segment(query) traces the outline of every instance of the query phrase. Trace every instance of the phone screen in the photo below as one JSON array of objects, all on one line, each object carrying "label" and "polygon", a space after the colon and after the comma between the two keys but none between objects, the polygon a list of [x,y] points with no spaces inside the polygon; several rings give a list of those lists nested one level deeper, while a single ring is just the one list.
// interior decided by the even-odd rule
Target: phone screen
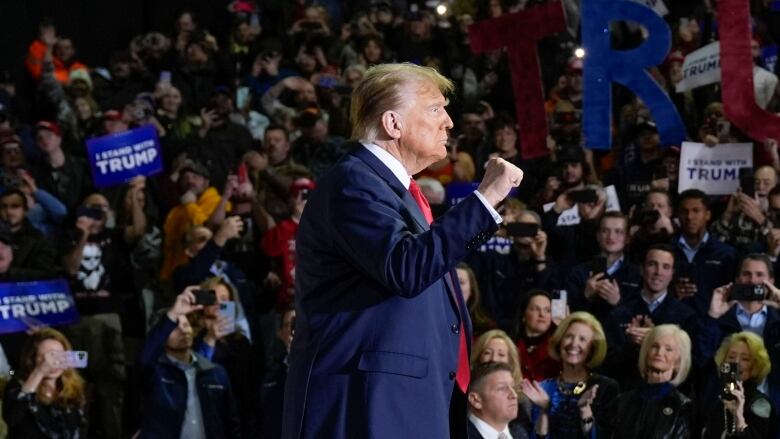
[{"label": "phone screen", "polygon": [[559,299],[551,299],[551,314],[553,320],[561,320],[565,318],[567,313],[566,311],[567,303],[567,290],[559,290]]},{"label": "phone screen", "polygon": [[236,311],[235,302],[229,301],[220,302],[219,307],[219,315],[227,321],[227,332],[231,333],[235,332],[235,328],[236,324],[235,320]]}]

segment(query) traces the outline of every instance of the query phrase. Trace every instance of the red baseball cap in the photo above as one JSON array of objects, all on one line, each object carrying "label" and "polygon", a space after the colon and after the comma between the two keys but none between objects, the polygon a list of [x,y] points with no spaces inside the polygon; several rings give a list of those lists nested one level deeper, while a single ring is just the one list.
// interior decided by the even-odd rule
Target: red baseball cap
[{"label": "red baseball cap", "polygon": [[57,135],[61,137],[61,130],[58,124],[54,122],[50,121],[43,120],[38,122],[35,126],[35,130],[36,132],[41,129],[44,129],[52,132]]},{"label": "red baseball cap", "polygon": [[108,110],[103,113],[103,118],[104,120],[115,121],[121,121],[123,116],[122,113],[116,110]]}]

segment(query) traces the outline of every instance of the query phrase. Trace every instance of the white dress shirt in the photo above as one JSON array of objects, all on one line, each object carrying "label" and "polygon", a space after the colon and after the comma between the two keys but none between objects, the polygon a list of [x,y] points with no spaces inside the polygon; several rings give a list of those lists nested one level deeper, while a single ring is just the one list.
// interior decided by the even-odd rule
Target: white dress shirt
[{"label": "white dress shirt", "polygon": [[504,429],[500,431],[495,429],[485,422],[473,414],[474,413],[469,412],[468,415],[469,420],[473,423],[480,434],[484,439],[499,439],[499,434],[503,433],[507,439],[513,439],[507,424]]},{"label": "white dress shirt", "polygon": [[[387,166],[403,186],[408,190],[410,185],[411,179],[406,170],[399,160],[392,155],[383,148],[375,144],[365,143],[361,142],[364,146],[386,166]],[[497,224],[500,224],[503,220],[501,216],[490,204],[480,192],[476,191],[474,193],[486,208]]]}]

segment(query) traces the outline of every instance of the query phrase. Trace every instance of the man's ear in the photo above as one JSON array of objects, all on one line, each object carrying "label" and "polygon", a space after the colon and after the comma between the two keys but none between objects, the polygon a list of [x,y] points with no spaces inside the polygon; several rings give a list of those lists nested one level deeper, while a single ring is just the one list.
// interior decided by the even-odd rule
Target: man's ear
[{"label": "man's ear", "polygon": [[381,124],[382,128],[390,139],[397,139],[401,137],[401,133],[403,128],[403,121],[400,114],[394,111],[387,111],[382,114],[381,119]]},{"label": "man's ear", "polygon": [[478,410],[481,410],[482,406],[481,397],[476,392],[470,391],[469,390],[468,397],[468,401],[470,406]]}]

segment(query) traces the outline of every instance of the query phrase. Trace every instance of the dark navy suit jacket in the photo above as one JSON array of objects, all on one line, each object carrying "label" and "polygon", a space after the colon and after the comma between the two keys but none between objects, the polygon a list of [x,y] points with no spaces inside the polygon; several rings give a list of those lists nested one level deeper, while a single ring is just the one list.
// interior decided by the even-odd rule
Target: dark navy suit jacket
[{"label": "dark navy suit jacket", "polygon": [[[475,194],[469,195],[429,227],[415,201],[392,172],[365,147],[357,146],[319,180],[317,189],[311,193],[296,239],[296,331],[289,358],[290,365],[285,393],[283,438],[449,438],[449,412],[457,361],[461,327],[465,328],[467,341],[471,340],[471,324],[466,312],[461,319],[459,310],[467,309],[451,275],[456,264],[497,230],[497,223]],[[466,422],[464,405],[461,433],[465,436]]]}]

